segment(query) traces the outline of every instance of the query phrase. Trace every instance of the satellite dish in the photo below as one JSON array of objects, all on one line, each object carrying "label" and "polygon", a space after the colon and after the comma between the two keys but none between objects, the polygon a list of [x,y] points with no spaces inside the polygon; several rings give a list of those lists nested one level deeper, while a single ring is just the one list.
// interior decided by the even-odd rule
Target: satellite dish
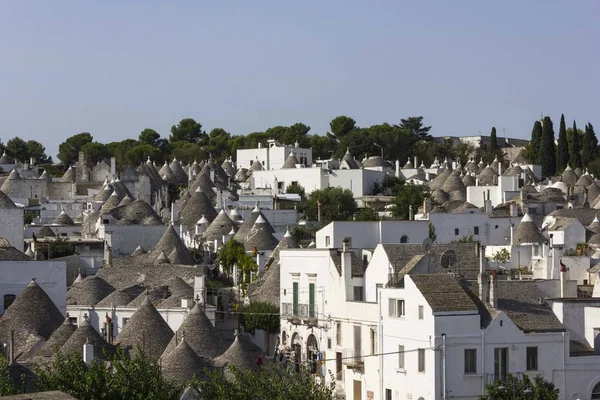
[{"label": "satellite dish", "polygon": [[442,267],[444,268],[448,268],[452,266],[456,261],[456,255],[454,251],[452,250],[447,250],[442,254],[440,262]]},{"label": "satellite dish", "polygon": [[425,252],[429,252],[430,251],[433,244],[433,240],[432,239],[428,237],[429,238],[425,238],[422,243],[422,248]]}]

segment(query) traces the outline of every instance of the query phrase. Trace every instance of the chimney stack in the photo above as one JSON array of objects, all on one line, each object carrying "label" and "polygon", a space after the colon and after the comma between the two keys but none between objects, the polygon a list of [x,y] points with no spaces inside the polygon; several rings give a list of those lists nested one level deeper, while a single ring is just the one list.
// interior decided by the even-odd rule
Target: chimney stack
[{"label": "chimney stack", "polygon": [[345,282],[346,294],[346,300],[353,300],[353,295],[351,283],[352,276],[351,269],[352,268],[351,264],[352,260],[351,255],[351,251],[349,247],[349,243],[347,239],[344,239],[342,243],[341,266],[342,277]]},{"label": "chimney stack", "polygon": [[480,261],[478,280],[479,292],[479,297],[482,302],[487,302],[487,293],[486,286],[487,282],[485,281],[486,277],[484,273],[485,266],[484,262],[485,258],[485,246],[481,246],[478,242],[478,246]]},{"label": "chimney stack", "polygon": [[413,166],[416,170],[419,166],[418,159],[418,156],[414,156],[414,162]]},{"label": "chimney stack", "polygon": [[86,340],[86,342],[83,346],[83,361],[89,366],[90,366],[94,358],[94,350],[93,345],[88,341],[90,340]]},{"label": "chimney stack", "polygon": [[13,364],[15,360],[14,341],[14,330],[11,330],[10,332],[9,343],[9,364]]},{"label": "chimney stack", "polygon": [[495,271],[492,271],[491,276],[490,274],[489,293],[489,303],[491,307],[496,308],[497,308],[497,300],[496,287],[497,281]]},{"label": "chimney stack", "polygon": [[562,262],[562,258],[560,261],[560,297],[563,298],[565,297],[565,293],[566,273],[567,272],[566,265]]},{"label": "chimney stack", "polygon": [[411,205],[409,205],[409,218],[407,219],[411,220],[415,219],[414,218],[413,206]]},{"label": "chimney stack", "polygon": [[398,160],[396,160],[395,165],[395,174],[397,178],[400,178],[400,161]]}]

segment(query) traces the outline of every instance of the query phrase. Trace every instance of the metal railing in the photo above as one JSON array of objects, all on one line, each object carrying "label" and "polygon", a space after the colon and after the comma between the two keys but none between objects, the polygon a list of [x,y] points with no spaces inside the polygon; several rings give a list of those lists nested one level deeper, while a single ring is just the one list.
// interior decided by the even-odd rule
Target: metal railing
[{"label": "metal railing", "polygon": [[318,317],[317,308],[317,304],[300,304],[286,303],[282,303],[281,315],[284,317],[296,317],[306,319],[315,319]]},{"label": "metal railing", "polygon": [[364,361],[365,353],[362,349],[343,349],[342,354],[342,363],[349,366],[360,366],[364,365]]}]

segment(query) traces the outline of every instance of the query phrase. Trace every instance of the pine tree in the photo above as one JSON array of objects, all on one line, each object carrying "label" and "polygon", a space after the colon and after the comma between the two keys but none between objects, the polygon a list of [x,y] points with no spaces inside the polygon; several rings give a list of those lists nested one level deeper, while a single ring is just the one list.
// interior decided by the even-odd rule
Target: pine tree
[{"label": "pine tree", "polygon": [[570,162],[573,169],[577,168],[582,166],[582,162],[580,150],[581,150],[579,134],[577,128],[575,120],[573,123],[573,128],[572,147],[570,151],[571,155]]},{"label": "pine tree", "polygon": [[587,123],[585,127],[585,132],[583,137],[582,146],[582,163],[586,168],[590,162],[594,160],[597,154],[598,141],[596,137],[591,123]]},{"label": "pine tree", "polygon": [[547,177],[554,176],[556,172],[556,154],[554,133],[552,120],[547,116],[543,118],[542,129],[542,133],[539,150],[540,150],[539,158],[542,169],[542,176]]},{"label": "pine tree", "polygon": [[531,138],[529,146],[529,162],[533,164],[540,164],[540,150],[542,131],[542,125],[540,121],[536,120],[533,127],[532,132]]},{"label": "pine tree", "polygon": [[560,173],[565,170],[566,167],[569,162],[570,157],[567,136],[567,132],[565,123],[564,114],[562,114],[560,121],[559,133],[556,158],[556,163],[557,171]]}]

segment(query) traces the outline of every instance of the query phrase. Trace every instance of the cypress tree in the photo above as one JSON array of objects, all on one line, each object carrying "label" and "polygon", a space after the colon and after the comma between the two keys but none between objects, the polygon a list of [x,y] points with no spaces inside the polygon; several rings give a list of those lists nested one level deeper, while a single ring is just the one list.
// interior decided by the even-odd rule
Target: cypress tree
[{"label": "cypress tree", "polygon": [[582,162],[586,168],[590,162],[594,160],[597,154],[598,141],[596,137],[591,122],[585,125],[585,130],[582,143]]},{"label": "cypress tree", "polygon": [[574,169],[582,166],[582,162],[580,150],[581,150],[579,135],[575,121],[573,122],[572,147],[570,152],[571,154],[571,160],[570,158],[571,165]]},{"label": "cypress tree", "polygon": [[570,156],[569,151],[567,136],[567,132],[565,123],[564,114],[562,114],[560,121],[559,133],[557,149],[556,162],[557,172],[562,173],[565,169],[569,161]]},{"label": "cypress tree", "polygon": [[542,135],[539,148],[540,152],[539,157],[542,170],[542,176],[547,177],[554,176],[556,172],[556,150],[555,148],[553,124],[551,118],[547,116],[543,118],[542,131]]},{"label": "cypress tree", "polygon": [[531,138],[529,146],[529,161],[533,164],[540,164],[540,149],[542,133],[542,125],[540,121],[536,120],[533,127],[532,132]]},{"label": "cypress tree", "polygon": [[497,155],[498,151],[497,136],[495,127],[492,127],[491,133],[490,136],[490,142],[488,154],[488,162],[490,163],[494,160]]}]

